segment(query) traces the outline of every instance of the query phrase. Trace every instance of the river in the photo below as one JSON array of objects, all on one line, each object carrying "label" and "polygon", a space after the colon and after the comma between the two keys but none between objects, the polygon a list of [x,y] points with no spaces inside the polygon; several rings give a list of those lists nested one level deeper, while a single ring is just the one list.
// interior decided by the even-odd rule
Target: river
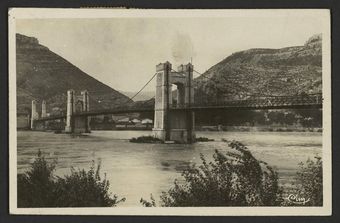
[{"label": "river", "polygon": [[110,183],[110,191],[120,197],[125,197],[126,201],[119,206],[140,206],[139,201],[141,197],[149,200],[151,192],[158,202],[161,191],[166,191],[172,186],[175,179],[181,180],[181,172],[191,163],[199,163],[201,152],[210,160],[215,149],[223,151],[227,150],[226,143],[222,142],[222,138],[229,140],[238,140],[247,146],[256,158],[260,159],[275,167],[279,174],[281,185],[290,184],[298,168],[298,163],[313,157],[317,154],[322,156],[322,133],[300,132],[197,132],[197,137],[203,136],[216,140],[212,142],[202,142],[189,145],[163,144],[140,144],[130,143],[128,139],[143,135],[150,135],[152,131],[94,131],[89,135],[73,137],[69,135],[46,132],[18,131],[17,162],[18,173],[24,173],[30,166],[40,148],[47,160],[57,160],[56,174],[60,176],[70,173],[70,167],[89,169],[93,159],[96,163],[101,162],[101,171],[102,177],[106,172],[106,176]]}]

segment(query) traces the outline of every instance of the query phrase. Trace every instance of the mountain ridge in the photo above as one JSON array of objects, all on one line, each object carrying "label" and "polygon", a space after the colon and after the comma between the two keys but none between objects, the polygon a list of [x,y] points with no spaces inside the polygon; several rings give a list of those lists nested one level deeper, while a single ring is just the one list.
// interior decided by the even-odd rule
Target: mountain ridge
[{"label": "mountain ridge", "polygon": [[207,100],[222,97],[226,99],[243,99],[254,95],[294,95],[303,93],[312,94],[321,92],[322,88],[322,36],[319,34],[311,37],[301,46],[294,46],[275,49],[263,48],[254,48],[242,51],[236,52],[227,57],[210,68],[200,76],[195,79],[196,88],[195,95],[203,95]]},{"label": "mountain ridge", "polygon": [[57,54],[51,51],[47,47],[40,44],[37,38],[33,37],[29,37],[18,33],[16,37],[17,73],[17,103],[18,111],[28,111],[31,105],[31,100],[34,99],[39,101],[46,100],[49,110],[56,107],[66,108],[67,90],[72,89],[79,95],[81,90],[88,90],[90,94],[90,100],[91,110],[96,109],[105,109],[114,107],[125,103],[129,104],[133,102],[126,96],[108,86],[84,72],[76,66]]}]

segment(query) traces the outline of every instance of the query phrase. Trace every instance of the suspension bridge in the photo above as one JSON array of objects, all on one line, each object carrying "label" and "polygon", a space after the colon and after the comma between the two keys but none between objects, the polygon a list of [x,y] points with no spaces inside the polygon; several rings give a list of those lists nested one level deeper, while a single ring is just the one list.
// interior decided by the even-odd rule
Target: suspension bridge
[{"label": "suspension bridge", "polygon": [[[185,143],[191,143],[195,137],[195,112],[200,111],[229,110],[293,109],[318,109],[322,108],[322,94],[310,94],[279,96],[265,95],[249,96],[245,99],[231,100],[220,99],[214,101],[204,100],[199,96],[194,95],[193,71],[197,73],[204,78],[212,79],[194,70],[192,64],[180,65],[177,71],[173,70],[169,61],[156,66],[156,72],[143,86],[136,94],[129,98],[129,103],[123,104],[110,109],[90,109],[89,100],[90,92],[83,90],[80,95],[76,95],[76,91],[70,90],[67,93],[67,104],[66,115],[62,115],[46,116],[46,102],[42,101],[42,108],[41,115],[39,115],[36,108],[37,102],[32,100],[31,125],[31,129],[42,129],[47,122],[55,120],[65,120],[65,132],[70,133],[77,133],[90,132],[90,121],[91,117],[101,115],[109,115],[133,113],[154,112],[154,126],[153,130],[154,136],[165,141],[175,141]],[[137,105],[131,105],[130,101],[143,91],[150,82],[156,77],[156,92],[153,104],[144,102]],[[172,85],[176,85],[177,89],[176,100],[173,99],[173,92]]]}]

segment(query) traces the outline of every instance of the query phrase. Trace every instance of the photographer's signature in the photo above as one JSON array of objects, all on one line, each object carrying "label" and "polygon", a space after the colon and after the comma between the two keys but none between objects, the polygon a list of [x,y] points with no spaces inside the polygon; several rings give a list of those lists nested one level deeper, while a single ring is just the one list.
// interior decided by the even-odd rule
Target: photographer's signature
[{"label": "photographer's signature", "polygon": [[310,201],[310,199],[308,198],[302,197],[296,194],[289,194],[287,198],[288,201],[295,204],[300,204],[304,205]]}]

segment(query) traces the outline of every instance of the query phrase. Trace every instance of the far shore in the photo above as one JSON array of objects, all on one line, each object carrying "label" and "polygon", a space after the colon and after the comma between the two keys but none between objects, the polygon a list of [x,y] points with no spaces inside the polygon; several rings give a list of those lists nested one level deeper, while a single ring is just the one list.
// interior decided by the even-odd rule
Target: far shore
[{"label": "far shore", "polygon": [[234,132],[243,131],[247,131],[252,132],[252,131],[256,132],[260,131],[261,132],[322,132],[322,127],[312,127],[282,126],[223,126],[219,125],[217,126],[196,126],[196,131],[236,131]]},{"label": "far shore", "polygon": [[[308,127],[286,126],[230,126],[213,125],[209,126],[196,126],[195,129],[197,131],[218,131],[223,132],[221,131],[236,132],[317,132],[322,133],[322,127]],[[98,129],[91,129],[94,131],[152,131],[152,128],[142,128],[144,129],[138,128],[129,127],[127,128],[123,128],[115,129],[111,128],[105,129],[106,128]],[[30,130],[26,128],[27,129],[16,129],[19,131],[30,131]],[[51,132],[55,132],[55,130],[45,130],[43,131]]]}]

